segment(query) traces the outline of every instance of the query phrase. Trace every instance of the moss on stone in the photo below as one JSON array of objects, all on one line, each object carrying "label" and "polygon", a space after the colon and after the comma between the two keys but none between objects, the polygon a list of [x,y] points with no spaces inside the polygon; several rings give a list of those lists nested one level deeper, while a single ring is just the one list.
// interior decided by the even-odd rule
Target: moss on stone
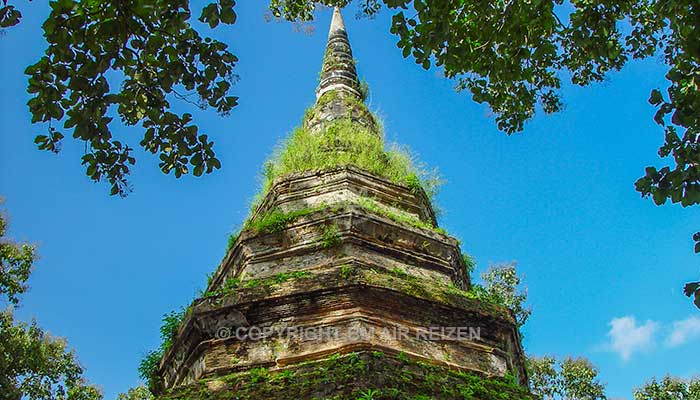
[{"label": "moss on stone", "polygon": [[[428,222],[422,220],[408,213],[398,212],[382,206],[376,201],[368,197],[362,197],[356,202],[344,202],[331,206],[325,205],[286,212],[276,209],[272,210],[248,220],[244,224],[243,230],[252,230],[258,233],[272,233],[281,232],[291,223],[302,217],[318,212],[328,210],[337,213],[347,210],[353,205],[359,206],[363,209],[378,215],[383,216],[395,222],[417,228],[429,230],[447,236],[447,231]],[[337,244],[337,227],[329,226],[324,232],[321,241],[324,247],[332,247]],[[232,247],[239,235],[239,233],[229,239],[228,252]]]},{"label": "moss on stone", "polygon": [[330,104],[336,102],[340,102],[347,111],[346,117],[350,118],[354,116],[364,119],[370,123],[375,134],[380,134],[381,130],[379,121],[375,115],[369,110],[363,100],[352,95],[345,94],[341,91],[332,90],[323,94],[312,107],[308,108],[305,113],[302,121],[304,126],[310,122],[316,117]]},{"label": "moss on stone", "polygon": [[401,213],[393,211],[381,205],[376,201],[371,198],[362,196],[357,203],[361,207],[376,214],[384,216],[395,222],[409,225],[418,228],[431,230],[447,236],[447,232],[443,229],[431,223],[426,222],[408,213]]},{"label": "moss on stone", "polygon": [[[515,322],[509,310],[501,304],[495,303],[492,298],[484,294],[480,287],[474,286],[468,290],[461,289],[452,284],[446,284],[436,280],[422,279],[408,273],[398,268],[390,270],[369,269],[356,264],[343,264],[332,269],[321,271],[300,271],[278,274],[269,278],[242,282],[233,290],[221,290],[210,293],[208,297],[212,299],[221,299],[225,297],[234,297],[236,302],[243,302],[250,301],[282,291],[287,294],[291,294],[297,291],[304,292],[325,288],[339,287],[353,285],[365,285],[384,288],[415,297],[466,310],[477,310],[505,321]],[[298,287],[282,286],[289,281]]]},{"label": "moss on stone", "polygon": [[221,288],[218,290],[207,292],[202,296],[203,298],[222,297],[229,296],[244,288],[250,289],[262,287],[265,288],[270,288],[276,285],[280,285],[292,279],[300,279],[309,277],[311,274],[306,271],[292,271],[286,272],[278,273],[270,277],[261,279],[251,279],[243,281],[237,278],[231,278],[226,280]]},{"label": "moss on stone", "polygon": [[201,381],[195,384],[169,391],[158,397],[159,400],[289,399],[313,399],[356,400],[369,392],[374,400],[389,399],[441,399],[524,400],[532,398],[526,388],[521,387],[511,378],[486,377],[478,374],[410,360],[407,356],[401,358],[375,351],[333,356],[321,361],[310,362],[279,370],[256,369]]},{"label": "moss on stone", "polygon": [[360,269],[357,273],[357,282],[366,282],[374,286],[383,287],[417,297],[464,309],[480,309],[489,314],[508,321],[513,321],[512,316],[507,308],[500,304],[493,302],[492,298],[484,295],[478,286],[474,286],[468,290],[459,289],[453,284],[445,284],[436,280],[421,279],[402,270],[395,268],[387,272],[383,271]]}]

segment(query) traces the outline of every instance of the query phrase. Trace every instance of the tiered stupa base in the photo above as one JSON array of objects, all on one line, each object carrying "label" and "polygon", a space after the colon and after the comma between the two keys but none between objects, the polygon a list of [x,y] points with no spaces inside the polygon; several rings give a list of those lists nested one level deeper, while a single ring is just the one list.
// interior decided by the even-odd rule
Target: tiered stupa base
[{"label": "tiered stupa base", "polygon": [[[340,383],[322,389],[336,395],[352,393],[354,387],[385,382],[384,389],[396,384],[395,377],[381,377],[384,369],[398,368],[399,363],[413,366],[406,371],[444,371],[446,379],[511,376],[522,385],[525,378],[518,333],[510,311],[475,299],[467,291],[469,283],[457,241],[429,227],[433,213],[425,196],[352,167],[294,175],[276,181],[254,216],[260,219],[269,214],[300,215],[282,226],[262,227],[263,231],[248,230],[242,233],[210,283],[211,296],[198,300],[178,332],[177,339],[160,366],[164,388],[175,394],[191,386],[226,387],[227,374],[238,380],[250,379],[235,373],[264,368],[265,374],[307,374],[293,370],[309,362],[321,362],[316,366],[335,365],[334,357],[362,352],[364,373],[353,374],[352,385],[347,387]],[[316,389],[308,387],[308,398],[313,398]]]}]

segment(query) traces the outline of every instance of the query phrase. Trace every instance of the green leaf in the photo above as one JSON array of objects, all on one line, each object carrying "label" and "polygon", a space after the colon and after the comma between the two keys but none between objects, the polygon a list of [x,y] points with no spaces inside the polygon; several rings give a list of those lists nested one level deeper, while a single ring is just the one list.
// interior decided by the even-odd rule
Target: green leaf
[{"label": "green leaf", "polygon": [[[224,115],[238,104],[229,91],[236,79],[233,72],[237,58],[228,51],[225,44],[202,36],[191,24],[189,2],[133,2],[132,6],[116,10],[116,2],[57,0],[50,3],[51,12],[43,25],[47,45],[44,56],[26,69],[31,97],[27,103],[34,123],[59,119],[72,136],[92,150],[82,158],[87,172],[93,180],[107,182],[113,195],[123,196],[130,191],[128,176],[135,159],[128,144],[113,140],[112,114],[114,110],[126,125],[143,127],[144,132],[140,144],[147,152],[161,156],[160,170],[167,174],[174,170],[178,177],[189,172],[185,166],[194,154],[206,154],[207,159],[216,155],[209,143],[204,150],[197,139],[199,129],[186,112],[181,117],[171,112],[170,95],[175,87],[182,86],[187,91],[199,90],[198,106],[210,106]],[[234,0],[219,0],[204,4],[199,20],[213,27],[220,22],[235,23]],[[39,135],[35,140],[39,149],[57,152],[62,135],[52,130],[50,135]],[[185,103],[195,103],[182,94],[172,97]],[[2,15],[8,15],[10,9],[0,7]],[[122,83],[111,87],[111,81]],[[109,71],[110,80],[104,75]]]},{"label": "green leaf", "polygon": [[201,164],[194,167],[193,174],[198,177],[202,175],[204,171],[204,166]]},{"label": "green leaf", "polygon": [[700,282],[693,282],[686,284],[684,287],[684,294],[689,297],[694,293],[700,290]]},{"label": "green leaf", "polygon": [[21,21],[22,15],[14,6],[10,5],[6,5],[0,8],[0,28],[6,28],[17,25]]},{"label": "green leaf", "polygon": [[219,160],[215,158],[214,158],[210,160],[210,164],[213,168],[218,169],[222,168],[221,167],[221,164]]},{"label": "green leaf", "polygon": [[667,198],[667,196],[665,192],[659,189],[658,189],[652,192],[652,194],[653,201],[654,201],[656,205],[662,205],[666,202]]},{"label": "green leaf", "polygon": [[693,282],[686,284],[684,287],[684,294],[689,297],[693,296],[694,298],[694,303],[696,307],[700,309],[700,282]]},{"label": "green leaf", "polygon": [[661,93],[658,89],[654,89],[651,93],[649,100],[649,103],[656,106],[657,105],[663,102],[663,98]]},{"label": "green leaf", "polygon": [[234,24],[236,21],[236,14],[232,8],[225,8],[221,10],[220,18],[221,22],[227,24]]},{"label": "green leaf", "polygon": [[218,25],[220,20],[219,11],[218,5],[215,3],[211,3],[203,8],[200,16],[199,21],[208,23],[211,29],[215,28]]}]

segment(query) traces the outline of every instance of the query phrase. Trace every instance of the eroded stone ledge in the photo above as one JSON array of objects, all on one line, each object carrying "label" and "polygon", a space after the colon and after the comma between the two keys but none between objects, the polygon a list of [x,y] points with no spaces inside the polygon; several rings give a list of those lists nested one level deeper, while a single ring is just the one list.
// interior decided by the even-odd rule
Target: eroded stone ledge
[{"label": "eroded stone ledge", "polygon": [[333,356],[325,359],[284,368],[259,369],[249,372],[237,372],[224,376],[204,380],[166,392],[160,399],[165,400],[227,400],[233,398],[244,400],[275,399],[315,399],[356,400],[369,390],[373,390],[375,400],[414,400],[418,398],[443,399],[526,400],[532,399],[526,389],[508,378],[500,378],[418,362],[398,353],[391,353],[384,349],[363,349],[341,357]]},{"label": "eroded stone ledge", "polygon": [[356,203],[359,197],[368,197],[397,212],[414,215],[421,220],[436,226],[437,222],[430,201],[421,188],[408,188],[397,184],[353,166],[346,166],[333,169],[318,171],[313,171],[284,175],[276,179],[260,205],[254,211],[251,218],[255,218],[275,208],[287,211],[316,207],[324,204],[331,206],[335,204]]},{"label": "eroded stone ledge", "polygon": [[[423,278],[441,278],[447,283],[451,281],[461,288],[469,288],[469,280],[457,241],[449,237],[430,230],[403,224],[354,205],[349,205],[343,211],[327,208],[299,218],[281,231],[265,234],[247,231],[242,233],[216,272],[207,290],[214,291],[222,287],[228,279],[246,279],[261,278],[282,272],[306,269],[325,264],[330,259],[341,257],[377,258],[377,262],[404,268],[407,272]],[[338,243],[328,248],[323,241],[324,233],[329,229],[336,229]]]},{"label": "eroded stone ledge", "polygon": [[[189,383],[208,375],[227,373],[233,370],[290,363],[323,357],[327,354],[359,346],[373,345],[396,349],[425,360],[501,376],[508,372],[524,377],[523,366],[518,363],[522,356],[518,335],[510,313],[500,307],[483,303],[438,282],[423,282],[411,277],[360,265],[340,265],[330,270],[318,271],[313,275],[277,284],[243,288],[231,294],[198,301],[179,333],[172,351],[167,354],[162,365],[163,375],[167,387]],[[287,338],[272,338],[257,342],[240,341],[217,338],[216,333],[222,326],[232,330],[244,325],[280,331],[290,327],[332,327],[342,333],[354,329],[399,326],[409,330],[421,327],[449,327],[460,326],[483,327],[479,340],[468,342],[436,342],[421,340],[393,340],[381,335],[355,340],[339,340],[315,341],[308,343],[291,341]]]}]

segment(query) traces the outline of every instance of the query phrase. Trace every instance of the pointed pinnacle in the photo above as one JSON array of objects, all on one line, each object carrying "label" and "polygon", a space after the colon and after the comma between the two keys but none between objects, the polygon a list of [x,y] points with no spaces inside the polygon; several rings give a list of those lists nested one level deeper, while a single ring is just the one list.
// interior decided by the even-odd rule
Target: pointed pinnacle
[{"label": "pointed pinnacle", "polygon": [[335,6],[329,32],[328,41],[326,51],[324,58],[320,81],[316,93],[317,99],[321,97],[324,93],[335,90],[342,91],[361,99],[362,95],[353,57],[344,22],[339,8]]},{"label": "pointed pinnacle", "polygon": [[345,24],[339,7],[335,6],[334,9],[330,27],[329,32],[329,38],[335,33],[341,31],[346,32]]}]

